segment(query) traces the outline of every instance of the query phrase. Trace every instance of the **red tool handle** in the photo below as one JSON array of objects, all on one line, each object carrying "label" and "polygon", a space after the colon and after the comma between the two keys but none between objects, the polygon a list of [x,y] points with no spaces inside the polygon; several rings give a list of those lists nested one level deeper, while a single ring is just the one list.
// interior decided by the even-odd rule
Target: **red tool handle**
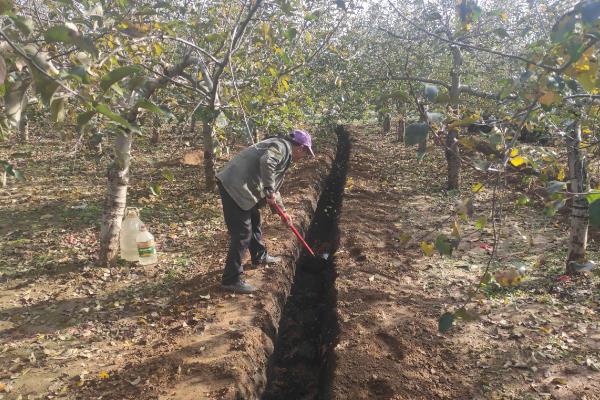
[{"label": "red tool handle", "polygon": [[286,216],[283,211],[277,203],[275,202],[273,205],[275,209],[280,216],[285,219],[286,223],[290,228],[295,235],[300,241],[306,250],[313,256],[315,256],[314,252],[311,248],[306,242],[295,227],[293,225]]}]

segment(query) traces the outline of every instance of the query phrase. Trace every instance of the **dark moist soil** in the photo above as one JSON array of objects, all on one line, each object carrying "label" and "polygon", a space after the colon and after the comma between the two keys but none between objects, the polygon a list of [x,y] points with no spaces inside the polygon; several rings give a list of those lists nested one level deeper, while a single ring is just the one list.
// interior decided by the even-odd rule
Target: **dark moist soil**
[{"label": "dark moist soil", "polygon": [[350,143],[347,133],[341,126],[336,129],[338,140],[337,153],[317,206],[316,212],[308,231],[307,241],[316,252],[317,256],[313,257],[305,250],[298,262],[291,293],[286,302],[281,321],[275,349],[269,364],[267,388],[262,398],[266,400],[272,400],[286,398],[304,399],[329,398],[331,372],[334,368],[331,362],[330,351],[336,343],[338,329],[335,311],[336,294],[334,287],[336,273],[335,268],[334,256],[339,240],[338,220],[342,205],[343,193],[350,150]]}]

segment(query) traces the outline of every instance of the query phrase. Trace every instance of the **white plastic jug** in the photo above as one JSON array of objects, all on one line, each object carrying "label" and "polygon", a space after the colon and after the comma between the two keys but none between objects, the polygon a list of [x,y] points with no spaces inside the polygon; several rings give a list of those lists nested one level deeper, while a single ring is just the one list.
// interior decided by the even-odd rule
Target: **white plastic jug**
[{"label": "white plastic jug", "polygon": [[139,264],[145,266],[149,266],[157,264],[158,261],[157,256],[154,239],[153,235],[149,232],[144,224],[141,224],[138,232],[136,237],[136,241],[139,258]]},{"label": "white plastic jug", "polygon": [[136,241],[136,237],[139,231],[139,227],[143,224],[139,217],[139,210],[136,208],[127,208],[120,232],[120,257],[127,261],[134,262],[139,261],[139,256]]}]

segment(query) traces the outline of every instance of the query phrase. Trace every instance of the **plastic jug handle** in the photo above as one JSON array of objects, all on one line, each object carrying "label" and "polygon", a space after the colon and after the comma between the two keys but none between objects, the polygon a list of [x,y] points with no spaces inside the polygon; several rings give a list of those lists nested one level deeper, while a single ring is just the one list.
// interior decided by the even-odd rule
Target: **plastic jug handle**
[{"label": "plastic jug handle", "polygon": [[130,212],[134,212],[136,216],[140,217],[139,216],[139,208],[135,207],[126,207],[125,212],[126,217]]}]

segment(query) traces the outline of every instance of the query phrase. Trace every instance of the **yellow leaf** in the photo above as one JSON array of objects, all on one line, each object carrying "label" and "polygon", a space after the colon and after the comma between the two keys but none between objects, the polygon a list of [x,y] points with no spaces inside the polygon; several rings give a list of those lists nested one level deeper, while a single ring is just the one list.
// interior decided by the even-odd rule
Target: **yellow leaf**
[{"label": "yellow leaf", "polygon": [[464,27],[465,31],[470,32],[472,29],[472,24],[470,23],[468,23],[464,25]]},{"label": "yellow leaf", "polygon": [[406,233],[402,233],[399,238],[400,243],[402,246],[409,242],[412,236]]},{"label": "yellow leaf", "polygon": [[311,33],[307,31],[305,34],[305,40],[306,44],[310,45],[311,44],[313,40],[312,39],[312,35]]},{"label": "yellow leaf", "polygon": [[517,167],[523,164],[525,164],[527,163],[527,159],[523,157],[519,156],[511,159],[510,161],[513,166]]},{"label": "yellow leaf", "polygon": [[539,327],[539,330],[546,334],[551,334],[553,330],[551,329],[553,328],[545,327]]},{"label": "yellow leaf", "polygon": [[433,243],[428,243],[424,241],[421,241],[419,245],[423,252],[426,256],[431,257],[434,253],[434,249],[435,247]]},{"label": "yellow leaf", "polygon": [[154,54],[155,56],[159,56],[163,53],[163,49],[161,45],[160,44],[155,42],[153,45]]},{"label": "yellow leaf", "polygon": [[566,176],[565,169],[561,167],[557,175],[557,180],[562,181],[564,181]]},{"label": "yellow leaf", "polygon": [[560,377],[555,377],[551,382],[551,383],[561,385],[567,385],[568,382],[567,379]]},{"label": "yellow leaf", "polygon": [[547,106],[549,106],[559,101],[561,96],[557,93],[553,91],[544,91],[542,96],[539,99],[540,104]]},{"label": "yellow leaf", "polygon": [[510,153],[510,157],[514,157],[518,155],[519,153],[519,149],[515,148],[513,148]]},{"label": "yellow leaf", "polygon": [[588,50],[586,50],[578,60],[571,67],[566,70],[566,74],[577,80],[583,87],[586,91],[591,92],[596,90],[598,70],[598,61],[595,52],[595,47],[591,46]]},{"label": "yellow leaf", "polygon": [[456,238],[460,239],[461,235],[460,227],[457,220],[454,220],[452,232],[452,236]]},{"label": "yellow leaf", "polygon": [[511,268],[512,269],[498,271],[494,275],[495,280],[500,286],[505,287],[512,287],[517,285],[521,282],[523,278],[517,269]]},{"label": "yellow leaf", "polygon": [[508,16],[506,12],[503,12],[499,14],[500,19],[504,22],[506,22],[508,20]]},{"label": "yellow leaf", "polygon": [[477,193],[481,191],[483,189],[484,185],[478,182],[472,186],[471,190],[473,193]]},{"label": "yellow leaf", "polygon": [[101,371],[98,375],[99,378],[102,379],[108,379],[109,377],[109,376],[108,372],[104,371]]}]

